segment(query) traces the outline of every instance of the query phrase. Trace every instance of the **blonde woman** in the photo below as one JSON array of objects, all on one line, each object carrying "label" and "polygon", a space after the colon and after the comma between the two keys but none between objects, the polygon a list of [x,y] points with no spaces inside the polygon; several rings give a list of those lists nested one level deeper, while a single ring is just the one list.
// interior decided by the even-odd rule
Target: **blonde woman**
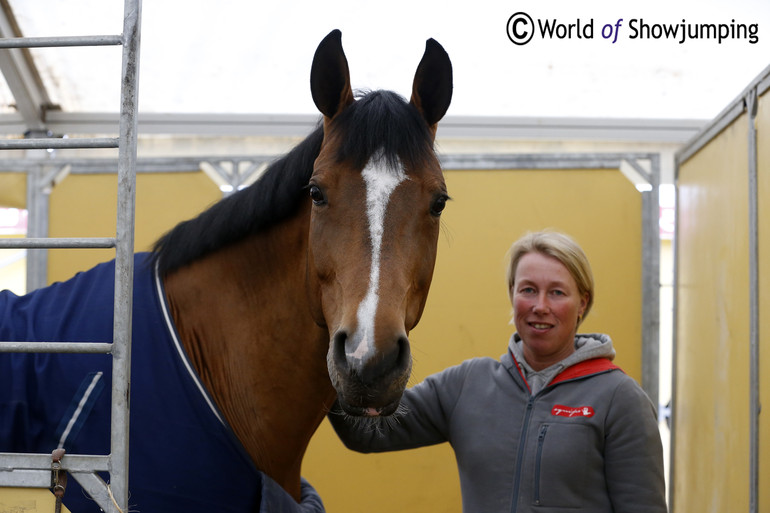
[{"label": "blonde woman", "polygon": [[516,330],[508,345],[508,351],[498,360],[477,357],[433,375],[406,391],[401,403],[405,411],[398,422],[383,423],[375,430],[332,413],[329,417],[341,440],[351,449],[361,452],[382,452],[450,442],[456,454],[465,512],[543,513],[561,511],[608,513],[662,513],[666,511],[662,448],[653,404],[637,383],[612,362],[615,354],[610,337],[604,334],[576,334],[594,301],[594,285],[590,264],[582,249],[568,235],[547,231],[528,234],[513,244],[509,254],[508,287]]}]

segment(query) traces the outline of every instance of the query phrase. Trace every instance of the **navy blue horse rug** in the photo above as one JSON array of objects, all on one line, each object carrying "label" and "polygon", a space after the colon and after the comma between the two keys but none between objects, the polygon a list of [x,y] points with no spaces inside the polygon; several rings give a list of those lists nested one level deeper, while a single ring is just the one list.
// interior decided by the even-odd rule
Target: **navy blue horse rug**
[{"label": "navy blue horse rug", "polygon": [[[129,506],[131,511],[158,513],[184,511],[188,513],[233,512],[323,512],[322,502],[311,486],[303,481],[303,501],[300,506],[271,479],[258,471],[214,404],[190,364],[168,314],[162,282],[151,267],[149,254],[136,254],[135,268],[129,445]],[[108,454],[111,383],[111,357],[107,355],[0,353],[0,452],[50,453],[60,446],[69,454]],[[106,342],[112,341],[114,277],[114,261],[99,265],[68,280],[20,297],[8,291],[0,292],[0,341],[51,341]],[[98,505],[70,478],[63,502],[74,513],[100,512]]]}]

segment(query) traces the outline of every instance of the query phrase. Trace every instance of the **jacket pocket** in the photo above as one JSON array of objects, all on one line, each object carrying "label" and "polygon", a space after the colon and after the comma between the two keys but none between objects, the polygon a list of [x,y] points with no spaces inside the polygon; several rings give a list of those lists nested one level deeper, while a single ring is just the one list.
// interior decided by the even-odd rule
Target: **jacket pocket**
[{"label": "jacket pocket", "polygon": [[596,466],[590,461],[591,455],[590,445],[591,427],[575,423],[551,423],[541,425],[538,430],[537,444],[535,451],[533,493],[533,504],[537,506],[567,508],[580,508],[584,506],[584,497],[596,492],[588,489],[592,480],[591,468]]},{"label": "jacket pocket", "polygon": [[540,505],[541,501],[540,496],[540,480],[543,448],[549,425],[550,424],[543,424],[540,428],[537,444],[535,466],[534,500],[535,505]]}]

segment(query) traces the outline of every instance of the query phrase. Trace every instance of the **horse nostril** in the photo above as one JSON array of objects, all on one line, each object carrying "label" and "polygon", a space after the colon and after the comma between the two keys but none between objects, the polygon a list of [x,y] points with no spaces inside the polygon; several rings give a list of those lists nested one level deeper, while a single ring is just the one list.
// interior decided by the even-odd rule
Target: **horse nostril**
[{"label": "horse nostril", "polygon": [[411,368],[411,357],[408,339],[404,336],[397,339],[388,350],[382,350],[376,355],[361,363],[361,365],[351,365],[350,368],[355,370],[358,377],[363,384],[373,385],[384,380],[390,380],[397,376],[402,375],[406,370]]},{"label": "horse nostril", "polygon": [[392,372],[399,372],[411,363],[409,340],[406,336],[399,336],[395,343],[389,351],[384,353],[381,360],[378,362],[377,366],[381,375],[385,375]]},{"label": "horse nostril", "polygon": [[339,371],[347,372],[348,364],[346,354],[346,342],[348,337],[344,329],[336,332],[333,338],[333,358],[336,366]]},{"label": "horse nostril", "polygon": [[408,338],[405,336],[400,336],[398,340],[397,347],[398,353],[396,362],[396,366],[400,369],[411,367],[411,359],[410,344]]}]

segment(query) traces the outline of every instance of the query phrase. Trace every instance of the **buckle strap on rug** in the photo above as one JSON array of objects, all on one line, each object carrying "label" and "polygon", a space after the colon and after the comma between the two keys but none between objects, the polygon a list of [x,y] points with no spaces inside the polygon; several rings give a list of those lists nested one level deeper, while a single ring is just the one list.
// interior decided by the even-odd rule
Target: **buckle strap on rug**
[{"label": "buckle strap on rug", "polygon": [[66,488],[67,480],[67,474],[60,464],[65,452],[64,448],[60,448],[52,451],[52,490],[55,496],[55,513],[61,513],[62,500]]}]

